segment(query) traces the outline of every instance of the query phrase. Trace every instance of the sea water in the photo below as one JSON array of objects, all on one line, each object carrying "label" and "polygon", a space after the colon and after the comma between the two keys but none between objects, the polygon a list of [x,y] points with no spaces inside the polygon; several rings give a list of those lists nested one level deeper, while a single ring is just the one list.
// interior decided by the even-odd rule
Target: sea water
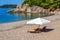
[{"label": "sea water", "polygon": [[[0,8],[0,23],[4,23],[13,22],[25,20],[33,19],[39,17],[40,17],[39,14],[26,13],[8,13],[8,11],[13,9],[15,8]],[[27,14],[27,15],[26,16],[26,14]]]},{"label": "sea water", "polygon": [[8,11],[14,8],[0,8],[0,23],[14,22],[17,21],[25,20],[24,16],[20,15],[19,16],[15,14],[9,14]]}]

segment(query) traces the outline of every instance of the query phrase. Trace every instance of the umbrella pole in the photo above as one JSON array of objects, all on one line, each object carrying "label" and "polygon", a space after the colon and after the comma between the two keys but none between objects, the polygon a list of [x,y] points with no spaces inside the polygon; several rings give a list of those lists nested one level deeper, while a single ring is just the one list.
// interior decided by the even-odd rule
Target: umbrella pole
[{"label": "umbrella pole", "polygon": [[38,28],[40,28],[40,25],[38,25]]}]

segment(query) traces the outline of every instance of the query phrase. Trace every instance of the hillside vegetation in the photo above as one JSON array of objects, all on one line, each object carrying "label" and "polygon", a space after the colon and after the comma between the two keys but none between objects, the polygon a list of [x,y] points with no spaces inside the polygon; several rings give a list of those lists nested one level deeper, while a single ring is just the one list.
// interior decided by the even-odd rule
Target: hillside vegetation
[{"label": "hillside vegetation", "polygon": [[25,5],[25,3],[29,4],[29,6],[35,5],[38,6],[45,8],[50,8],[51,9],[56,8],[54,9],[59,8],[60,8],[60,0],[25,0],[24,3]]}]

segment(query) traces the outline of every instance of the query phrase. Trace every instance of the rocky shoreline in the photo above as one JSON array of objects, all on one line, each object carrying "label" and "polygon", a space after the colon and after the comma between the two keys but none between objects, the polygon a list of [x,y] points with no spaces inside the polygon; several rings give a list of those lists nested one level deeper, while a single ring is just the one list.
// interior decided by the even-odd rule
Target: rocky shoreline
[{"label": "rocky shoreline", "polygon": [[15,8],[17,9],[7,11],[10,13],[22,13],[20,12],[29,13],[38,13],[36,14],[41,13],[50,13],[49,10],[50,9],[45,9],[41,7],[37,6],[35,6],[29,7],[28,4],[22,4],[24,5],[19,5]]},{"label": "rocky shoreline", "polygon": [[23,13],[29,13],[33,14],[31,13],[37,14],[41,14],[46,15],[47,14],[49,16],[59,13],[60,13],[60,9],[59,8],[57,9],[51,9],[53,10],[49,9],[45,9],[39,6],[34,6],[34,5],[30,7],[28,4],[21,4],[23,5],[18,5],[15,9],[9,10],[8,13],[13,13],[11,14],[16,13],[18,14]]}]

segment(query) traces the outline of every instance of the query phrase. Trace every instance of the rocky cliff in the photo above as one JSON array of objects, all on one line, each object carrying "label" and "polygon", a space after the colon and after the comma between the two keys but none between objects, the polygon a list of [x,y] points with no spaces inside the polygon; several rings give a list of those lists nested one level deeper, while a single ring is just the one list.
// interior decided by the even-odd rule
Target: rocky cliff
[{"label": "rocky cliff", "polygon": [[34,6],[34,5],[30,7],[28,4],[22,4],[24,5],[19,5],[15,8],[17,9],[7,11],[10,13],[32,13],[43,14],[47,14],[49,15],[54,12],[49,12],[49,10],[47,9],[45,9],[39,6]]},{"label": "rocky cliff", "polygon": [[28,4],[24,4],[22,5],[18,5],[15,10],[11,10],[8,12],[18,12],[16,13],[21,12],[33,13],[37,13],[46,12],[48,10],[41,8],[43,7],[35,6],[29,7]]}]

